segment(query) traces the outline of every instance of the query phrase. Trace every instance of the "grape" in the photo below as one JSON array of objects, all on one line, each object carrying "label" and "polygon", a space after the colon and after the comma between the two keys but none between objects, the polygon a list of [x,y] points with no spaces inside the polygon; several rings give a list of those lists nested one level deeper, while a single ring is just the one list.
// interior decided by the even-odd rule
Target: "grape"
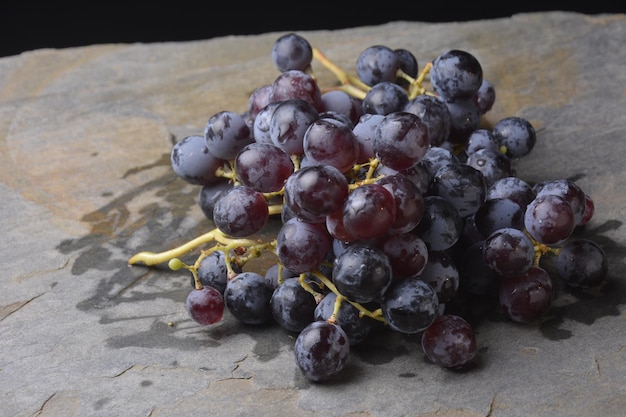
[{"label": "grape", "polygon": [[210,286],[205,286],[200,289],[193,289],[188,295],[186,299],[186,309],[190,317],[196,322],[203,325],[209,325],[218,322],[222,319],[224,310],[224,300],[220,291]]},{"label": "grape", "polygon": [[582,238],[568,240],[561,247],[556,259],[556,271],[559,277],[570,287],[586,289],[594,287],[604,282],[608,269],[607,259],[603,249],[596,243],[588,239]]},{"label": "grape", "polygon": [[445,251],[429,251],[427,261],[418,277],[430,285],[436,292],[439,304],[446,303],[452,300],[457,293],[460,283],[460,275],[456,263],[450,254]]},{"label": "grape", "polygon": [[557,245],[566,241],[571,235],[576,224],[574,211],[566,199],[558,195],[546,194],[547,195],[538,196],[532,201],[528,205],[525,212],[524,221],[525,228],[532,237],[539,242],[548,245]]},{"label": "grape", "polygon": [[254,142],[247,145],[239,151],[234,160],[234,165],[237,178],[242,184],[260,192],[266,193],[278,191],[283,187],[285,182],[294,171],[294,166],[289,156],[281,148],[269,143],[262,143]]},{"label": "grape", "polygon": [[427,244],[429,250],[444,250],[450,248],[459,240],[463,227],[463,219],[459,214],[455,206],[448,200],[439,196],[426,196],[424,199],[424,214],[420,222],[413,231]]},{"label": "grape", "polygon": [[432,322],[438,314],[438,301],[436,292],[430,285],[418,278],[412,277],[408,277],[394,282],[385,293],[381,302],[381,306],[382,312],[390,328],[401,333],[410,334],[417,333],[427,328]]},{"label": "grape", "polygon": [[291,332],[300,332],[309,324],[314,321],[314,312],[317,304],[313,295],[305,290],[300,283],[297,278],[289,278],[275,288],[270,299],[270,304],[272,316],[277,323],[283,328]]},{"label": "grape", "polygon": [[296,70],[305,71],[310,67],[313,56],[312,48],[307,39],[295,33],[288,33],[279,37],[275,42],[272,48],[271,55],[272,59],[278,70],[282,72],[290,70]]},{"label": "grape", "polygon": [[270,302],[274,289],[264,276],[254,272],[246,271],[238,274],[234,277],[228,280],[224,295],[224,299],[226,306],[231,314],[241,322],[247,324],[261,324],[266,322],[272,318],[272,313]]},{"label": "grape", "polygon": [[325,118],[315,120],[311,123],[305,132],[303,138],[303,152],[310,162],[314,164],[323,164],[330,165],[338,169],[341,173],[345,173],[353,167],[356,162],[359,155],[359,147],[351,127],[331,119]]},{"label": "grape", "polygon": [[268,143],[273,144],[270,134],[270,124],[273,113],[276,108],[282,102],[278,101],[269,103],[264,107],[259,110],[254,120],[252,128],[252,135],[255,142],[260,143]]},{"label": "grape", "polygon": [[213,220],[216,226],[225,234],[234,237],[246,237],[258,232],[266,225],[269,218],[268,204],[263,194],[247,186],[236,186],[229,190],[216,201],[213,212]]},{"label": "grape", "polygon": [[270,96],[270,102],[281,101],[296,99],[309,103],[313,108],[319,112],[323,111],[323,106],[321,98],[322,94],[320,89],[314,78],[304,71],[294,69],[284,71],[273,81]]},{"label": "grape", "polygon": [[350,346],[347,335],[340,326],[324,321],[314,321],[301,331],[296,338],[294,350],[296,363],[306,378],[314,382],[322,382],[327,380],[338,374],[345,366],[348,360],[350,351]]},{"label": "grape", "polygon": [[212,154],[207,147],[203,136],[199,135],[191,135],[174,144],[171,150],[170,160],[173,171],[181,178],[189,184],[200,185],[207,185],[215,183],[220,179],[216,174],[216,170],[223,165],[224,160],[217,157]]},{"label": "grape", "polygon": [[201,187],[197,197],[197,203],[203,213],[208,219],[213,220],[214,208],[217,201],[233,187],[233,183],[229,180],[221,177],[220,179],[212,183],[204,185]]},{"label": "grape", "polygon": [[537,197],[550,194],[563,197],[571,206],[575,217],[575,221],[577,225],[581,223],[586,210],[587,205],[585,192],[574,182],[566,179],[559,179],[557,180],[548,180],[540,182],[533,187]]},{"label": "grape", "polygon": [[[226,263],[225,254],[221,251],[214,251],[202,259],[197,270],[198,278],[203,286],[210,286],[215,288],[223,294],[226,288],[228,279],[228,272]],[[233,270],[237,273],[241,272],[241,268],[237,265],[233,265]],[[195,289],[195,280],[192,275],[191,283]]]},{"label": "grape", "polygon": [[276,250],[280,262],[293,272],[298,274],[317,269],[325,258],[331,247],[331,238],[323,224],[311,223],[293,218],[284,223],[277,234],[276,243]]},{"label": "grape", "polygon": [[536,133],[534,128],[528,120],[520,117],[508,117],[498,121],[493,127],[492,132],[500,146],[506,147],[506,155],[511,158],[519,158],[528,155],[534,147],[536,142]]},{"label": "grape", "polygon": [[450,101],[468,99],[472,99],[482,85],[483,77],[483,71],[481,65],[476,57],[467,51],[452,49],[440,55],[433,61],[430,73],[430,79],[434,89],[441,96]]},{"label": "grape", "polygon": [[373,144],[373,148],[377,157],[381,163],[395,170],[402,170],[407,169],[413,166],[426,154],[429,144],[428,129],[424,123],[414,114],[406,112],[395,112],[387,115],[379,124],[374,137]]},{"label": "grape", "polygon": [[495,181],[502,178],[513,176],[514,172],[511,160],[505,155],[498,150],[488,149],[479,149],[469,155],[467,159],[466,164],[476,169],[482,173],[485,180],[486,187],[488,187]]},{"label": "grape", "polygon": [[392,276],[392,268],[388,257],[382,250],[363,243],[356,243],[348,246],[335,260],[332,272],[332,279],[339,292],[349,299],[359,303],[366,303],[379,300],[391,282]]},{"label": "grape", "polygon": [[256,118],[261,111],[270,104],[270,97],[272,88],[272,84],[265,84],[254,89],[250,95],[248,100],[247,111],[247,117],[251,120],[254,125]]},{"label": "grape", "polygon": [[487,265],[503,276],[519,275],[526,273],[533,264],[535,256],[534,247],[533,243],[523,231],[515,228],[503,228],[495,231],[486,238],[483,249],[483,256]]},{"label": "grape", "polygon": [[[358,309],[348,302],[342,301],[335,319],[337,324],[345,332],[351,346],[361,343],[369,334],[371,327],[371,320],[365,317],[361,317]],[[332,316],[337,298],[336,293],[328,292],[317,305],[314,312],[314,318],[318,321],[326,321]]]},{"label": "grape", "polygon": [[429,183],[432,176],[436,173],[438,169],[444,165],[460,161],[451,151],[445,148],[436,146],[434,147],[431,146],[426,152],[422,159],[419,161],[418,165],[422,165],[426,170]]},{"label": "grape", "polygon": [[389,228],[388,233],[393,234],[409,232],[415,228],[422,218],[424,211],[424,206],[422,194],[416,185],[408,177],[401,173],[397,173],[387,175],[375,182],[387,188],[394,197],[396,209],[395,219]]},{"label": "grape", "polygon": [[494,85],[489,81],[483,78],[481,85],[475,95],[474,98],[481,114],[484,114],[491,110],[495,102],[496,98],[496,93]]},{"label": "grape", "polygon": [[525,273],[504,278],[500,283],[499,290],[499,302],[502,309],[506,316],[514,321],[522,323],[527,323],[537,319],[544,315],[550,307],[552,302],[553,290],[552,282],[548,273],[543,268],[536,266],[531,266]]},{"label": "grape", "polygon": [[402,111],[407,104],[409,100],[407,92],[401,87],[399,85],[392,82],[383,81],[374,85],[366,94],[362,101],[362,112],[366,114],[378,114],[387,115],[394,112]]},{"label": "grape", "polygon": [[242,116],[234,112],[225,110],[218,112],[210,117],[207,122],[204,129],[204,135],[206,146],[211,154],[218,158],[225,160],[230,160],[234,158],[241,148],[253,141],[250,129]]},{"label": "grape", "polygon": [[380,247],[387,256],[391,265],[393,274],[393,279],[399,279],[419,275],[424,269],[429,258],[429,251],[424,241],[413,233],[408,233],[395,234],[387,236],[380,243]]},{"label": "grape", "polygon": [[279,104],[273,111],[270,119],[269,130],[269,136],[273,144],[277,146],[289,155],[300,155],[304,153],[303,142],[305,133],[308,128],[319,116],[318,111],[308,102],[301,99],[286,99]]},{"label": "grape", "polygon": [[385,116],[380,114],[371,114],[367,113],[362,115],[352,129],[359,148],[359,155],[356,162],[359,163],[365,163],[376,156],[374,150],[373,143],[376,130],[378,126]]},{"label": "grape", "polygon": [[294,173],[290,178],[289,183],[289,193],[293,195],[293,199],[296,205],[307,212],[317,216],[325,216],[333,213],[341,209],[348,197],[349,189],[347,178],[335,167],[330,165],[315,165],[303,168]]},{"label": "grape", "polygon": [[495,151],[499,151],[499,145],[491,130],[480,128],[475,130],[469,135],[465,150],[468,155],[470,155],[480,149],[491,149]]},{"label": "grape", "polygon": [[357,58],[356,65],[356,73],[360,80],[367,85],[372,86],[382,82],[395,82],[398,69],[401,68],[402,62],[400,55],[387,46],[381,45],[372,45],[361,52]]},{"label": "grape", "polygon": [[371,184],[365,184],[357,188],[350,193],[343,207],[343,224],[346,230],[350,235],[360,239],[368,239],[383,236],[394,222],[396,214],[396,208],[394,196],[384,186],[373,183]]},{"label": "grape", "polygon": [[525,210],[527,206],[536,196],[532,186],[520,178],[513,176],[507,176],[494,181],[486,190],[485,200],[500,198],[506,198],[518,203],[521,208]]},{"label": "grape", "polygon": [[471,99],[464,99],[462,100],[445,102],[447,106],[450,116],[450,132],[448,136],[447,141],[455,145],[466,147],[470,136],[474,131],[480,128],[481,114],[475,101]]},{"label": "grape", "polygon": [[[397,48],[392,51],[397,55],[399,62],[399,69],[403,71],[407,75],[412,78],[416,78],[418,74],[419,67],[417,59],[414,54],[410,51],[406,49],[402,48]],[[397,76],[395,82],[400,85],[404,88],[408,88],[409,82],[405,78]]]},{"label": "grape", "polygon": [[437,195],[451,202],[457,210],[460,217],[466,217],[475,213],[480,207],[484,199],[486,188],[484,177],[480,171],[471,166],[464,163],[459,162],[445,165],[438,169],[433,176],[431,180],[431,190],[432,194]]},{"label": "grape", "polygon": [[321,97],[323,106],[323,112],[333,111],[343,115],[349,119],[353,126],[358,123],[359,120],[362,115],[362,101],[341,90],[332,90],[323,93]]},{"label": "grape", "polygon": [[406,104],[403,111],[417,115],[428,128],[430,145],[437,147],[443,144],[447,139],[450,133],[451,127],[451,117],[446,102],[440,97],[428,95],[418,95]]},{"label": "grape", "polygon": [[455,368],[463,366],[472,361],[478,352],[475,332],[470,323],[460,316],[448,314],[444,314],[437,317],[423,332],[421,342],[423,350],[428,359],[437,365],[447,368]]},{"label": "grape", "polygon": [[519,204],[512,200],[504,198],[492,198],[494,199],[485,200],[473,217],[475,226],[482,236],[486,237],[498,229],[507,228],[524,229],[524,211]]}]

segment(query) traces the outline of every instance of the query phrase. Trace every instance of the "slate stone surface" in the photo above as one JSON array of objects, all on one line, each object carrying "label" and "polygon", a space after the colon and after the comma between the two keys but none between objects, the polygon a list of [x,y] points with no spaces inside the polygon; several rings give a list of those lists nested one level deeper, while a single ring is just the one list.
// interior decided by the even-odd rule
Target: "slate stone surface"
[{"label": "slate stone surface", "polygon": [[[219,110],[243,111],[253,88],[271,82],[278,73],[268,57],[277,33],[178,43],[97,45],[59,50],[38,50],[0,59],[0,260],[0,415],[9,417],[46,416],[279,416],[552,416],[620,416],[626,407],[626,282],[624,276],[626,174],[623,165],[626,148],[626,16],[548,12],[487,21],[435,24],[400,22],[335,31],[301,32],[342,67],[352,70],[358,52],[375,43],[413,51],[422,65],[448,49],[465,49],[475,54],[498,92],[495,108],[484,117],[487,126],[510,114],[528,118],[538,130],[538,142],[531,155],[516,162],[517,175],[531,182],[552,178],[574,178],[594,199],[597,213],[583,233],[600,243],[609,257],[609,282],[593,295],[561,291],[547,317],[536,324],[519,325],[488,315],[476,328],[481,353],[473,370],[461,373],[444,370],[425,361],[417,338],[386,334],[353,351],[345,372],[329,384],[309,384],[295,367],[292,348],[295,337],[275,326],[255,327],[238,324],[228,313],[222,323],[206,328],[192,323],[182,305],[191,285],[189,275],[159,267],[127,266],[127,261],[135,252],[167,250],[212,228],[195,204],[198,189],[175,177],[168,163],[171,144],[189,134],[200,133],[209,116]],[[264,258],[249,267],[263,272],[272,260]],[[320,82],[332,82],[334,77],[320,68]]]}]

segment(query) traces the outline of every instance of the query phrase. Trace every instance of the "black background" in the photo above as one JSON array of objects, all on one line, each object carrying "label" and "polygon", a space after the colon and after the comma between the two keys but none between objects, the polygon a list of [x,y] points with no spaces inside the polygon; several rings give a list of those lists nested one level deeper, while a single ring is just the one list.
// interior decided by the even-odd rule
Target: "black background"
[{"label": "black background", "polygon": [[575,6],[557,5],[548,1],[541,2],[542,6],[530,5],[520,0],[508,1],[509,5],[482,5],[478,2],[453,3],[448,1],[431,0],[426,2],[412,1],[383,3],[379,1],[366,7],[365,2],[345,3],[335,2],[336,10],[327,4],[310,0],[293,0],[289,2],[261,1],[245,7],[242,2],[231,1],[232,6],[225,6],[226,1],[185,2],[180,0],[157,5],[157,2],[135,3],[129,1],[123,5],[95,2],[74,3],[70,6],[62,2],[51,1],[41,4],[24,1],[3,5],[0,11],[0,56],[15,55],[25,51],[43,48],[61,48],[104,43],[124,43],[198,40],[227,35],[248,35],[276,31],[335,29],[381,24],[392,21],[452,22],[507,17],[517,13],[556,10],[573,11],[589,14],[610,13],[624,13],[626,8],[617,6],[618,0],[607,4],[597,1]]}]

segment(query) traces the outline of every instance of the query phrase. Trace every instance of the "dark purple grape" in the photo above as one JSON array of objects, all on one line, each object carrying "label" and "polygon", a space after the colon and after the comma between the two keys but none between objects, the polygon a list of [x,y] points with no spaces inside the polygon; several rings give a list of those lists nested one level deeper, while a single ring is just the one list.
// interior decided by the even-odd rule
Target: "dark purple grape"
[{"label": "dark purple grape", "polygon": [[170,161],[172,168],[176,175],[188,183],[195,185],[206,185],[215,183],[221,178],[216,175],[216,170],[222,167],[225,161],[213,155],[207,147],[204,137],[200,135],[191,135],[174,144],[171,150]]},{"label": "dark purple grape", "polygon": [[558,245],[564,242],[571,236],[576,224],[574,212],[570,204],[565,198],[558,195],[546,194],[547,195],[538,196],[532,201],[528,205],[525,212],[524,223],[526,229],[532,238],[541,243],[547,245]]},{"label": "dark purple grape", "polygon": [[486,186],[483,174],[475,168],[464,163],[459,162],[445,165],[438,169],[433,176],[431,180],[430,189],[432,194],[437,195],[451,202],[457,209],[459,216],[466,217],[474,214],[483,203],[486,190]]},{"label": "dark purple grape", "polygon": [[476,336],[473,328],[470,323],[460,316],[448,314],[444,314],[437,317],[423,332],[421,342],[423,350],[427,358],[435,364],[447,368],[456,368],[461,367],[471,362],[478,352]]},{"label": "dark purple grape", "polygon": [[270,134],[270,126],[271,118],[275,109],[282,102],[271,102],[261,109],[259,111],[254,120],[252,128],[252,135],[255,142],[260,143],[268,143],[273,144]]},{"label": "dark purple grape", "polygon": [[439,304],[435,290],[427,283],[416,277],[411,277],[394,281],[385,293],[381,302],[382,313],[390,328],[401,333],[410,334],[417,333],[427,328],[437,316],[439,311]]},{"label": "dark purple grape", "polygon": [[237,113],[225,110],[217,112],[209,118],[204,128],[204,135],[206,146],[211,154],[218,158],[225,160],[232,160],[240,149],[254,140],[252,136],[250,128],[243,117]]},{"label": "dark purple grape", "polygon": [[247,111],[247,117],[252,121],[253,125],[256,119],[256,118],[263,108],[265,108],[270,102],[270,97],[272,88],[272,84],[266,84],[258,87],[254,89],[250,95],[248,100]]},{"label": "dark purple grape", "polygon": [[461,50],[450,50],[438,56],[434,61],[429,74],[432,85],[436,93],[448,100],[461,100],[472,99],[481,86],[483,79],[483,71],[481,65],[476,57],[467,51]]},{"label": "dark purple grape", "polygon": [[355,243],[346,247],[344,251],[335,259],[332,272],[332,280],[340,293],[351,300],[360,303],[367,303],[379,300],[391,282],[392,276],[392,268],[388,257],[382,250],[364,243]]},{"label": "dark purple grape", "polygon": [[551,306],[553,295],[553,286],[549,275],[543,268],[536,266],[532,266],[528,271],[522,274],[508,277],[501,280],[499,290],[499,300],[500,306],[507,317],[514,321],[522,323],[529,323],[539,318],[545,314]]},{"label": "dark purple grape", "polygon": [[506,198],[518,203],[523,210],[525,210],[527,206],[536,196],[532,186],[520,178],[515,176],[509,176],[494,181],[487,189],[485,197],[485,200],[501,198]]},{"label": "dark purple grape", "polygon": [[606,278],[608,270],[608,265],[606,256],[604,250],[596,243],[588,239],[582,238],[567,240],[560,249],[556,259],[556,271],[559,276],[569,287],[586,289],[595,287],[604,282]]},{"label": "dark purple grape", "polygon": [[317,216],[324,217],[337,211],[342,209],[343,205],[348,197],[349,189],[348,181],[344,175],[335,167],[330,165],[314,165],[300,169],[293,174],[289,181],[289,193],[296,205],[307,212]]},{"label": "dark purple grape", "polygon": [[222,293],[218,290],[210,286],[205,286],[200,289],[193,289],[188,295],[186,299],[186,310],[190,317],[196,322],[203,325],[209,325],[218,322],[222,319],[225,305]]},{"label": "dark purple grape", "polygon": [[374,137],[378,126],[385,116],[380,114],[366,114],[368,113],[362,115],[352,129],[359,147],[359,155],[356,162],[361,164],[369,162],[371,159],[376,157],[373,145]]},{"label": "dark purple grape", "polygon": [[285,70],[272,82],[272,90],[270,94],[270,102],[281,101],[296,99],[302,100],[310,104],[319,112],[323,111],[323,106],[321,98],[322,93],[316,81],[312,76],[305,72],[300,70]]},{"label": "dark purple grape", "polygon": [[292,218],[283,224],[277,235],[276,246],[277,255],[281,263],[293,272],[298,274],[311,271],[319,268],[321,263],[324,261],[331,248],[331,238],[326,229],[324,224],[312,223],[302,221],[296,218]]},{"label": "dark purple grape", "polygon": [[357,124],[362,114],[362,104],[360,100],[341,90],[329,90],[331,91],[324,92],[321,97],[323,106],[323,113],[333,111],[343,115],[349,119],[353,126]]},{"label": "dark purple grape", "polygon": [[307,129],[303,137],[303,153],[312,164],[321,164],[333,166],[343,173],[352,169],[358,158],[359,154],[359,146],[351,127],[332,119],[325,118],[321,118],[312,122]]},{"label": "dark purple grape", "polygon": [[585,194],[585,209],[584,214],[580,221],[579,220],[578,226],[580,226],[584,225],[589,222],[592,218],[595,212],[595,204],[591,196],[587,194]]},{"label": "dark purple grape", "polygon": [[503,228],[492,232],[485,240],[483,250],[483,256],[486,264],[491,268],[502,276],[520,275],[526,273],[533,264],[535,257],[534,245],[530,238],[521,230],[513,228]]},{"label": "dark purple grape", "polygon": [[301,331],[296,340],[294,348],[295,360],[298,367],[307,379],[314,382],[323,382],[330,379],[342,371],[348,361],[350,350],[350,346],[347,335],[340,326],[324,321],[314,321]]},{"label": "dark purple grape", "polygon": [[418,277],[431,286],[437,294],[438,302],[441,304],[449,302],[457,294],[460,284],[460,277],[458,269],[451,255],[446,251],[430,251],[428,254],[428,259],[422,271]]},{"label": "dark purple grape", "polygon": [[450,132],[446,141],[457,146],[466,147],[470,136],[474,131],[480,128],[481,115],[475,101],[471,99],[466,99],[446,103],[450,116]]},{"label": "dark purple grape", "polygon": [[519,204],[512,200],[505,198],[492,198],[494,199],[485,200],[474,215],[474,223],[481,236],[486,237],[498,229],[507,228],[524,229],[524,211]]},{"label": "dark purple grape", "polygon": [[548,194],[562,196],[571,206],[575,216],[575,221],[577,225],[581,223],[586,210],[586,194],[575,182],[565,179],[559,179],[555,180],[546,180],[536,184],[533,188],[537,196],[547,195]]},{"label": "dark purple grape", "polygon": [[399,279],[414,276],[421,274],[426,265],[429,255],[428,248],[423,240],[413,233],[402,233],[387,236],[380,243],[380,247],[387,256],[391,265],[393,274],[393,279]]},{"label": "dark purple grape", "polygon": [[493,84],[487,80],[483,78],[481,85],[476,94],[474,98],[481,113],[481,114],[485,114],[490,111],[495,103],[496,97],[496,93],[495,88]]},{"label": "dark purple grape", "polygon": [[406,112],[395,112],[385,116],[378,126],[374,136],[373,147],[375,153],[381,163],[395,170],[402,170],[410,168],[420,161],[427,151],[429,147],[429,142],[428,129],[424,123],[415,114]]},{"label": "dark purple grape", "polygon": [[443,250],[451,248],[460,238],[464,225],[463,218],[458,214],[458,210],[451,202],[444,198],[439,196],[424,196],[424,214],[420,222],[413,231],[426,243],[430,250]]},{"label": "dark purple grape", "polygon": [[409,101],[407,91],[397,84],[393,82],[382,81],[376,84],[369,89],[362,101],[362,112],[366,114],[378,114],[387,115],[391,113],[402,111]]},{"label": "dark purple grape", "polygon": [[458,158],[448,149],[437,146],[430,146],[423,157],[418,164],[423,165],[427,172],[428,182],[432,178],[439,168],[443,166],[452,163],[460,162]]},{"label": "dark purple grape", "polygon": [[253,142],[247,145],[239,151],[235,158],[234,163],[235,171],[237,178],[242,184],[262,193],[267,193],[279,191],[283,187],[286,180],[294,171],[294,165],[289,155],[280,148],[274,144]]},{"label": "dark purple grape", "polygon": [[[203,286],[210,286],[215,288],[223,294],[226,288],[228,277],[228,272],[224,251],[216,250],[201,259],[197,272],[198,278]],[[235,264],[232,265],[233,271],[238,273],[241,272],[241,267]],[[195,287],[195,279],[192,277],[191,281],[192,287]]]},{"label": "dark purple grape", "polygon": [[[344,300],[341,303],[335,318],[336,324],[340,326],[345,332],[351,346],[361,343],[369,334],[371,327],[371,320],[361,315],[360,311],[350,303]],[[335,293],[329,291],[317,305],[314,314],[315,321],[327,321],[333,314],[337,297]]]},{"label": "dark purple grape", "polygon": [[313,57],[313,51],[311,46],[307,39],[295,33],[288,33],[279,37],[275,42],[272,48],[271,55],[272,60],[278,70],[282,72],[290,70],[296,70],[305,71],[310,67]]},{"label": "dark purple grape", "polygon": [[499,145],[496,139],[492,134],[491,130],[481,128],[475,130],[469,135],[465,150],[468,155],[470,155],[478,150],[487,148],[495,151],[499,151]]},{"label": "dark purple grape", "polygon": [[534,147],[536,142],[536,133],[534,128],[530,122],[524,118],[511,116],[500,120],[492,127],[492,132],[501,147],[505,147],[507,156],[513,159],[522,157],[528,155]]},{"label": "dark purple grape", "polygon": [[288,99],[281,102],[273,111],[270,119],[269,130],[269,136],[273,144],[277,146],[289,155],[302,155],[304,151],[303,142],[305,133],[311,124],[318,119],[319,115],[318,111],[309,103],[300,99]]},{"label": "dark purple grape", "polygon": [[359,55],[356,62],[356,72],[359,79],[370,87],[382,82],[396,82],[397,72],[401,67],[402,62],[398,54],[388,47],[383,45],[373,45],[363,50]]},{"label": "dark purple grape", "polygon": [[314,312],[317,305],[314,296],[303,288],[297,278],[289,278],[275,288],[270,299],[271,312],[274,319],[282,328],[292,332],[300,332],[309,324],[314,321]]},{"label": "dark purple grape", "polygon": [[424,212],[423,196],[416,184],[403,174],[398,173],[387,175],[376,181],[377,184],[382,185],[390,191],[394,198],[396,206],[396,212],[395,219],[388,231],[391,234],[395,234],[408,232],[414,229],[420,221]]},{"label": "dark purple grape", "polygon": [[242,323],[249,324],[261,324],[269,321],[272,317],[272,313],[270,302],[274,289],[264,276],[254,272],[247,271],[239,273],[228,281],[224,295],[225,304],[231,314]]},{"label": "dark purple grape", "polygon": [[227,178],[221,178],[221,179],[211,184],[203,185],[198,193],[197,202],[201,210],[206,217],[207,218],[212,221],[213,219],[214,208],[217,201],[233,187],[233,183]]},{"label": "dark purple grape", "polygon": [[444,143],[448,138],[451,128],[451,117],[446,103],[441,97],[422,94],[410,100],[405,106],[403,111],[415,114],[426,124],[429,133],[430,145],[436,147]]},{"label": "dark purple grape", "polygon": [[359,239],[369,239],[381,236],[386,233],[395,221],[396,211],[396,204],[393,196],[388,189],[378,184],[372,183],[362,185],[353,190],[349,195],[342,209],[343,217],[343,225],[349,234]]},{"label": "dark purple grape", "polygon": [[274,289],[280,285],[285,280],[291,278],[297,278],[299,275],[289,270],[289,269],[278,263],[274,263],[267,269],[265,274],[265,278],[270,284]]},{"label": "dark purple grape", "polygon": [[[410,51],[406,49],[402,48],[398,48],[393,50],[397,56],[399,60],[399,69],[403,72],[410,77],[414,79],[417,77],[419,69],[418,62],[414,54]],[[409,85],[409,81],[402,77],[397,76],[395,82],[396,83],[406,89]]]},{"label": "dark purple grape", "polygon": [[498,150],[490,149],[479,149],[470,154],[467,159],[466,164],[476,169],[482,173],[485,180],[486,187],[489,187],[494,181],[506,177],[514,176],[514,171],[511,160],[505,155]]},{"label": "dark purple grape", "polygon": [[236,186],[229,190],[216,201],[213,212],[213,220],[216,226],[225,234],[232,237],[246,237],[258,232],[266,225],[269,218],[269,214],[268,205],[263,194],[249,187],[243,186]]}]

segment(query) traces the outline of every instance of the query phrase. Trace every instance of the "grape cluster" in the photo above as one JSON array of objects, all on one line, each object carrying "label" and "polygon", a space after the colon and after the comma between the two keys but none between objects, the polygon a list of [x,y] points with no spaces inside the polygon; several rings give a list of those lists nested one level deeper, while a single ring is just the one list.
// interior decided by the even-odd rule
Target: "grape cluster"
[{"label": "grape cluster", "polygon": [[[162,253],[139,252],[128,263],[152,265],[168,261],[170,269],[191,271],[193,287],[185,305],[194,321],[207,326],[221,321],[225,310],[247,325],[274,322],[295,335],[295,364],[310,381],[322,382],[338,374],[347,363],[351,347],[363,342],[375,329],[420,335],[423,353],[431,362],[446,368],[467,367],[479,351],[473,324],[458,305],[469,296],[492,297],[509,320],[526,324],[540,318],[552,305],[555,279],[577,290],[600,286],[607,276],[607,260],[602,248],[592,240],[573,236],[594,215],[594,200],[572,180],[552,179],[532,184],[516,176],[515,161],[530,154],[538,138],[533,125],[522,117],[507,117],[486,128],[481,117],[491,110],[496,98],[495,86],[484,78],[481,65],[475,56],[464,50],[448,50],[421,68],[412,52],[376,44],[362,51],[356,61],[356,76],[340,68],[302,36],[291,32],[276,39],[270,55],[279,73],[274,80],[253,90],[244,113],[224,110],[210,116],[202,134],[189,136],[176,143],[171,150],[171,167],[181,179],[200,187],[197,203],[216,228],[175,249]],[[247,261],[267,253],[275,255],[277,261],[263,274],[243,269]],[[321,88],[313,70],[313,62],[318,62],[338,77],[337,85]],[[271,216],[280,216],[281,227],[272,241],[256,240]],[[201,246],[200,254],[193,265],[182,263],[180,256]],[[542,261],[547,254],[556,260],[550,273]]]}]

